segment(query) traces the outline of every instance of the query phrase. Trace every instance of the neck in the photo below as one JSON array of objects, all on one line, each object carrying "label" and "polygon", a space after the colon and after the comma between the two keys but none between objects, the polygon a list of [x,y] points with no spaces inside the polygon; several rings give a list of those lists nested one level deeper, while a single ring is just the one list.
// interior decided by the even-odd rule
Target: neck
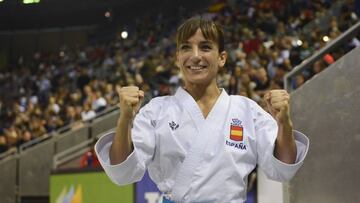
[{"label": "neck", "polygon": [[216,80],[215,83],[213,83],[209,85],[185,84],[185,89],[194,99],[198,105],[205,119],[207,117],[217,100],[221,93],[218,87],[217,88]]},{"label": "neck", "polygon": [[208,101],[215,100],[219,97],[220,93],[220,91],[216,83],[216,81],[215,81],[210,84],[205,85],[195,84],[190,84],[192,83],[185,84],[185,85],[184,89],[193,97],[196,102]]}]

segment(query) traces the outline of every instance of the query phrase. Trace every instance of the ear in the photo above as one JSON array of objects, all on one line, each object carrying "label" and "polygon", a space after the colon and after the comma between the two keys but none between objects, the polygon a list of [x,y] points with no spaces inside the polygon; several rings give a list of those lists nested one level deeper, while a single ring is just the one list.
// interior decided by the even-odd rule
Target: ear
[{"label": "ear", "polygon": [[228,56],[226,51],[222,51],[219,55],[219,65],[218,63],[219,67],[224,67],[225,63],[226,63],[227,57]]}]

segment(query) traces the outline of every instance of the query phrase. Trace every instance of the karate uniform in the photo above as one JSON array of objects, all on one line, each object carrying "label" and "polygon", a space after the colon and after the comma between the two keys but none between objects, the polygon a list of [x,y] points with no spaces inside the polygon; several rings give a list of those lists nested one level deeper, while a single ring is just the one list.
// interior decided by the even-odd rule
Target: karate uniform
[{"label": "karate uniform", "polygon": [[287,164],[280,161],[273,156],[274,147],[278,128],[275,120],[252,100],[241,96],[229,96],[224,89],[206,119],[205,118],[195,100],[184,89],[179,88],[174,96],[166,96],[154,98],[138,112],[133,122],[132,135],[134,150],[125,161],[117,165],[110,165],[109,152],[114,133],[110,133],[102,137],[95,146],[100,162],[108,176],[117,184],[123,185],[139,181],[147,168],[151,178],[168,199],[175,202],[191,203],[196,202],[222,203],[245,202],[246,196],[247,176],[254,168],[258,164],[268,177],[274,180],[283,181],[289,180],[301,166],[308,150],[309,142],[306,136],[297,131],[293,131],[296,140],[297,156],[295,164]]}]

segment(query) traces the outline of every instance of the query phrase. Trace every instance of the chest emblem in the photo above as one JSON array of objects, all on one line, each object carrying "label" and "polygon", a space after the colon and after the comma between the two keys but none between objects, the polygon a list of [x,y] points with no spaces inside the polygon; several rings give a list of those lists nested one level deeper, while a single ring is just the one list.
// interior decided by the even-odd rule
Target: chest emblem
[{"label": "chest emblem", "polygon": [[234,141],[243,141],[243,126],[240,124],[243,122],[238,119],[232,119],[232,122],[230,126],[230,139]]},{"label": "chest emblem", "polygon": [[169,124],[170,128],[174,131],[175,130],[179,127],[179,124],[178,124],[173,121],[169,122]]}]

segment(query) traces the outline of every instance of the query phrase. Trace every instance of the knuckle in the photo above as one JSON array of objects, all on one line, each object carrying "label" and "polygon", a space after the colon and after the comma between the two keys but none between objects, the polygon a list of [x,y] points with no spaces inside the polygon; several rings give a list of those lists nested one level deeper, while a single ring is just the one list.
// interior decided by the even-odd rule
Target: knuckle
[{"label": "knuckle", "polygon": [[135,86],[129,86],[129,89],[133,91],[138,91],[139,89],[139,87]]}]

